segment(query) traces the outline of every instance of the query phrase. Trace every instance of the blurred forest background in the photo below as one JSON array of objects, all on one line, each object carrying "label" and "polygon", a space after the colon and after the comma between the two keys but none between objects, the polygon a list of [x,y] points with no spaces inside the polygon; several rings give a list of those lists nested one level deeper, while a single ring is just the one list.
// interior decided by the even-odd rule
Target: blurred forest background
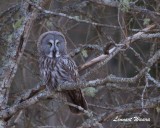
[{"label": "blurred forest background", "polygon": [[[0,92],[0,127],[31,128],[103,128],[160,128],[160,123],[160,59],[160,0],[25,0],[1,0],[0,3]],[[89,106],[89,110],[83,115],[75,115],[70,112],[68,108],[68,103],[66,103],[59,98],[49,98],[45,94],[45,89],[40,86],[42,81],[39,74],[38,60],[37,43],[38,38],[42,33],[50,30],[59,31],[65,35],[67,42],[68,52],[79,67],[97,57],[101,60],[99,63],[93,64],[84,69],[79,71],[81,81],[88,83],[93,80],[98,80],[102,82],[87,86],[83,90]],[[118,118],[124,119],[132,117],[132,122],[122,121],[112,121]],[[144,120],[138,121],[134,121],[134,117],[138,117]],[[151,121],[144,121],[149,118]],[[107,46],[112,43],[112,47]],[[98,57],[106,56],[102,59]],[[114,49],[113,51],[108,49]]]}]

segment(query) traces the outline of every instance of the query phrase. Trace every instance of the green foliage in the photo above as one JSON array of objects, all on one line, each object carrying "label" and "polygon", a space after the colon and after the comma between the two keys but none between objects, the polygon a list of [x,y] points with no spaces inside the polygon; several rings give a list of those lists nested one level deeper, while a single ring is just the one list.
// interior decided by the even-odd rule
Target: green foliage
[{"label": "green foliage", "polygon": [[84,94],[91,97],[94,97],[98,91],[93,87],[88,87],[84,89],[83,90]]},{"label": "green foliage", "polygon": [[80,19],[80,16],[74,16],[75,19],[78,20]]},{"label": "green foliage", "polygon": [[13,37],[12,33],[11,35],[8,35],[7,40],[8,42],[12,42]]},{"label": "green foliage", "polygon": [[129,6],[130,0],[120,0],[120,6],[122,11],[124,12],[128,12],[129,10]]},{"label": "green foliage", "polygon": [[14,23],[13,26],[14,29],[17,29],[21,27],[24,19],[23,17],[19,19],[18,18],[17,22]]},{"label": "green foliage", "polygon": [[53,27],[52,23],[49,21],[47,21],[46,24],[47,27],[49,28]]},{"label": "green foliage", "polygon": [[160,107],[158,105],[156,108],[157,113],[160,113]]},{"label": "green foliage", "polygon": [[81,52],[83,57],[87,58],[88,57],[87,50],[82,50]]},{"label": "green foliage", "polygon": [[143,25],[149,25],[150,21],[150,19],[149,18],[145,18],[143,21]]}]

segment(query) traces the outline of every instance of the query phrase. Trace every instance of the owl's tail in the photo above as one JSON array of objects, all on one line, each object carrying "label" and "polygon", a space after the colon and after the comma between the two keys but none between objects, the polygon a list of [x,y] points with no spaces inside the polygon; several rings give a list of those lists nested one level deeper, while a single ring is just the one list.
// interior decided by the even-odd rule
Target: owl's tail
[{"label": "owl's tail", "polygon": [[[81,90],[79,89],[75,90],[71,90],[67,91],[67,101],[74,104],[78,106],[80,106],[84,109],[87,110],[88,108],[88,106],[83,94]],[[70,109],[72,113],[79,114],[84,112],[75,107],[71,106],[69,106]]]}]

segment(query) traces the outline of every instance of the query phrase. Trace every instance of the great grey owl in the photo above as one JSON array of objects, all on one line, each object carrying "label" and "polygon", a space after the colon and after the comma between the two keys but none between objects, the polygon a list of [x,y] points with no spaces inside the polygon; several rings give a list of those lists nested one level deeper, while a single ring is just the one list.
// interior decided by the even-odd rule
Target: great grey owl
[{"label": "great grey owl", "polygon": [[[43,80],[45,83],[49,91],[53,91],[59,84],[62,84],[66,82],[74,83],[79,81],[79,76],[77,71],[77,67],[75,63],[71,57],[67,54],[67,50],[66,45],[67,43],[63,34],[59,32],[55,31],[44,32],[39,38],[38,43],[38,51],[40,56],[39,60],[39,64],[40,70]],[[67,101],[82,107],[82,108],[87,109],[87,104],[82,92],[81,89],[76,89],[74,90],[67,90],[63,92],[61,92],[65,94]],[[74,107],[70,106],[69,107],[71,111],[71,112],[79,114],[79,113],[83,113],[81,111]]]}]

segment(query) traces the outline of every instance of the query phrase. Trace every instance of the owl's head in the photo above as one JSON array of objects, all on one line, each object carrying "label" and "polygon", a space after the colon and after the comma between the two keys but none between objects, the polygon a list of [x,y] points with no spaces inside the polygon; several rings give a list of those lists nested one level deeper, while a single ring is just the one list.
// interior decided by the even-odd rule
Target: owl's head
[{"label": "owl's head", "polygon": [[66,44],[67,44],[64,36],[61,32],[53,31],[49,31],[44,33],[39,37],[38,42],[38,50],[40,54],[40,55],[51,58],[56,58],[67,54],[66,48]]}]

